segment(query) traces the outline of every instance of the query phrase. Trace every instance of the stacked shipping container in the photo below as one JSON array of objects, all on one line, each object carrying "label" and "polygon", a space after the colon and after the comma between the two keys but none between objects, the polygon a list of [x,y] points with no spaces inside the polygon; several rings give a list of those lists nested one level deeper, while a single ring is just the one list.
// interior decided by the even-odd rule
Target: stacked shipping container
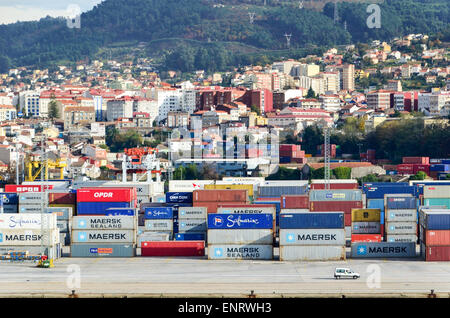
[{"label": "stacked shipping container", "polygon": [[422,209],[420,212],[420,245],[421,257],[426,261],[450,261],[450,210],[444,209],[429,209],[431,210]]},{"label": "stacked shipping container", "polygon": [[387,242],[417,242],[417,232],[418,228],[417,221],[417,205],[416,198],[409,195],[405,196],[393,195],[385,195],[385,217],[386,239]]},{"label": "stacked shipping container", "polygon": [[136,208],[137,203],[136,200],[136,188],[83,188],[77,190],[77,215],[106,215],[107,209],[114,208]]},{"label": "stacked shipping container", "polygon": [[352,228],[351,239],[352,243],[359,242],[381,242],[383,236],[381,230],[381,209],[352,209]]}]

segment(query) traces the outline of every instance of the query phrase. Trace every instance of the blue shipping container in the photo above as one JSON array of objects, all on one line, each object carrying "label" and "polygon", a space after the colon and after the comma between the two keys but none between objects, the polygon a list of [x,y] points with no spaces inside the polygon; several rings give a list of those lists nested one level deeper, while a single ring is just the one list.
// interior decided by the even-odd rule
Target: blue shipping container
[{"label": "blue shipping container", "polygon": [[17,205],[18,203],[18,194],[16,193],[10,193],[2,192],[4,193],[0,193],[0,198],[3,203],[3,205]]},{"label": "blue shipping container", "polygon": [[166,195],[166,202],[169,203],[192,203],[193,201],[193,193],[191,192],[167,192]]},{"label": "blue shipping container", "polygon": [[296,213],[280,214],[280,229],[327,229],[344,228],[344,212],[322,212],[318,213],[310,212],[308,213]]},{"label": "blue shipping container", "polygon": [[450,213],[442,213],[433,212],[429,213],[425,213],[425,219],[423,223],[424,227],[428,230],[450,230]]},{"label": "blue shipping container", "polygon": [[106,215],[111,216],[132,216],[136,215],[136,210],[131,208],[110,208],[106,210]]},{"label": "blue shipping container", "polygon": [[368,199],[384,199],[384,195],[387,194],[409,194],[414,195],[414,187],[412,186],[379,186],[375,187],[368,187],[365,191],[367,200]]},{"label": "blue shipping container", "polygon": [[362,188],[364,192],[365,190],[366,192],[367,188],[373,187],[392,186],[409,186],[409,183],[405,182],[373,182],[371,183],[363,183],[363,184]]},{"label": "blue shipping container", "polygon": [[273,229],[273,216],[270,214],[208,214],[208,229]]},{"label": "blue shipping container", "polygon": [[449,172],[450,170],[450,164],[432,164],[434,165],[430,165],[430,171],[445,172]]},{"label": "blue shipping container", "polygon": [[441,161],[441,165],[442,164],[450,165],[450,159],[442,159]]},{"label": "blue shipping container", "polygon": [[415,197],[388,197],[387,200],[387,209],[416,209],[417,207],[417,201]]},{"label": "blue shipping container", "polygon": [[88,214],[97,215],[105,215],[107,214],[107,210],[111,208],[130,208],[130,204],[127,202],[78,202],[77,205],[77,214],[80,215],[90,215]]},{"label": "blue shipping container", "polygon": [[206,240],[206,234],[204,233],[179,233],[175,235],[175,240],[180,241],[202,241]]},{"label": "blue shipping container", "polygon": [[146,207],[145,210],[145,218],[148,219],[172,219],[173,217],[173,209],[170,207]]}]

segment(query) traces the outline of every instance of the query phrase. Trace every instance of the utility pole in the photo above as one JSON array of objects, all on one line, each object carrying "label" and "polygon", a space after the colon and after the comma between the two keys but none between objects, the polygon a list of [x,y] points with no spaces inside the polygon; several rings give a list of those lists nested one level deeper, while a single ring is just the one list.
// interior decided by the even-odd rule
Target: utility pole
[{"label": "utility pole", "polygon": [[330,168],[330,128],[325,125],[324,128],[324,173],[325,185],[325,189],[328,190],[330,189],[330,177],[331,173]]},{"label": "utility pole", "polygon": [[337,24],[339,20],[338,12],[337,1],[338,0],[334,0],[334,23]]},{"label": "utility pole", "polygon": [[288,50],[290,47],[290,43],[292,34],[288,34],[286,32],[284,36],[286,37],[287,45]]}]

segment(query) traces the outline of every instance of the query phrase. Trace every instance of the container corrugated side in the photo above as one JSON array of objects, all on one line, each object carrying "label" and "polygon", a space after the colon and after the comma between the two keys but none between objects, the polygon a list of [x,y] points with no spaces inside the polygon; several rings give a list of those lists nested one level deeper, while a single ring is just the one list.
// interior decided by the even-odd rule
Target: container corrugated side
[{"label": "container corrugated side", "polygon": [[387,242],[373,243],[366,242],[362,243],[352,243],[351,248],[351,258],[391,258],[416,257],[416,244],[412,242],[408,243],[395,243]]},{"label": "container corrugated side", "polygon": [[72,230],[71,241],[75,243],[115,243],[119,244],[124,243],[136,243],[136,235],[138,233],[134,230]]},{"label": "container corrugated side", "polygon": [[449,230],[450,228],[450,211],[448,210],[435,210],[432,212],[425,212],[421,211],[420,213],[421,217],[420,224],[425,228],[429,230]]},{"label": "container corrugated side", "polygon": [[173,227],[174,223],[172,219],[149,219],[145,220],[145,227],[146,231],[173,231]]},{"label": "container corrugated side", "polygon": [[188,219],[194,218],[205,219],[206,221],[207,213],[207,208],[205,207],[180,207],[178,211],[178,217],[179,219],[183,219],[187,218]]},{"label": "container corrugated side", "polygon": [[242,245],[246,244],[265,245],[273,245],[273,230],[265,229],[256,230],[255,228],[250,230],[208,230],[207,235],[208,245],[221,244],[227,245],[228,244],[237,244]]},{"label": "container corrugated side", "polygon": [[280,261],[337,261],[346,259],[346,251],[345,246],[280,246]]},{"label": "container corrugated side", "polygon": [[389,196],[385,196],[385,209],[393,210],[398,209],[415,209],[417,206],[417,199],[414,197],[401,197],[397,196],[393,197]]},{"label": "container corrugated side", "polygon": [[417,232],[417,223],[415,222],[387,222],[385,228],[386,234],[416,234]]},{"label": "container corrugated side", "polygon": [[417,235],[413,234],[390,234],[386,235],[386,242],[412,242],[416,243],[418,239]]},{"label": "container corrugated side", "polygon": [[345,229],[280,229],[280,245],[333,245],[344,246],[346,242],[346,238]]},{"label": "container corrugated side", "polygon": [[280,214],[280,229],[313,229],[336,228],[344,228],[344,212],[320,212],[316,213],[310,212],[308,213],[300,213],[284,214]]},{"label": "container corrugated side", "polygon": [[352,234],[377,234],[381,233],[381,231],[380,222],[353,222],[352,225]]},{"label": "container corrugated side", "polygon": [[381,219],[381,210],[379,209],[352,209],[352,222],[379,222]]},{"label": "container corrugated side", "polygon": [[362,194],[361,190],[311,190],[309,193],[309,202],[316,201],[362,201]]},{"label": "container corrugated side", "polygon": [[182,219],[178,221],[178,231],[179,233],[200,232],[206,232],[207,228],[207,224],[206,219]]},{"label": "container corrugated side", "polygon": [[450,245],[448,246],[426,246],[422,244],[421,245],[421,257],[427,261],[450,261]]},{"label": "container corrugated side", "polygon": [[72,228],[75,230],[111,230],[115,229],[128,230],[137,230],[137,218],[133,216],[75,216],[72,220]]},{"label": "container corrugated side", "polygon": [[205,241],[171,241],[167,242],[141,242],[141,256],[159,256],[163,257],[176,256],[183,256],[187,257],[194,256],[204,256],[205,252]]},{"label": "container corrugated side", "polygon": [[[0,246],[36,246],[41,245],[41,241],[43,237],[40,229],[0,229]],[[43,244],[50,244],[52,246],[59,242],[59,232],[56,227],[56,229],[50,230],[50,233],[48,237],[48,241]]]},{"label": "container corrugated side", "polygon": [[416,222],[417,220],[417,210],[415,209],[410,209],[408,210],[387,210],[385,214],[385,218],[386,222]]},{"label": "container corrugated side", "polygon": [[421,243],[422,241],[425,245],[434,246],[449,246],[450,244],[450,230],[426,230],[422,228],[421,229]]},{"label": "container corrugated side", "polygon": [[215,260],[273,260],[273,245],[242,244],[219,244],[215,245],[211,244],[212,245],[208,245],[208,259]]},{"label": "container corrugated side", "polygon": [[444,206],[448,209],[450,209],[450,198],[424,198],[424,205],[427,206]]},{"label": "container corrugated side", "polygon": [[424,198],[450,198],[450,186],[448,185],[427,185],[423,187],[423,190]]},{"label": "container corrugated side", "polygon": [[136,257],[136,250],[135,245],[131,244],[71,244],[71,257],[109,257],[113,258],[130,257]]}]

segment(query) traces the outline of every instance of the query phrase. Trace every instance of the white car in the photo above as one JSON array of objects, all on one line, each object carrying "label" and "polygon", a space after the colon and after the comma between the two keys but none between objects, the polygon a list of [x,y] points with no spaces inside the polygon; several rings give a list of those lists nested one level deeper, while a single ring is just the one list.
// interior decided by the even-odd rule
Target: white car
[{"label": "white car", "polygon": [[334,275],[335,279],[346,278],[351,278],[356,279],[360,277],[360,274],[355,272],[348,268],[336,268],[335,271]]}]

